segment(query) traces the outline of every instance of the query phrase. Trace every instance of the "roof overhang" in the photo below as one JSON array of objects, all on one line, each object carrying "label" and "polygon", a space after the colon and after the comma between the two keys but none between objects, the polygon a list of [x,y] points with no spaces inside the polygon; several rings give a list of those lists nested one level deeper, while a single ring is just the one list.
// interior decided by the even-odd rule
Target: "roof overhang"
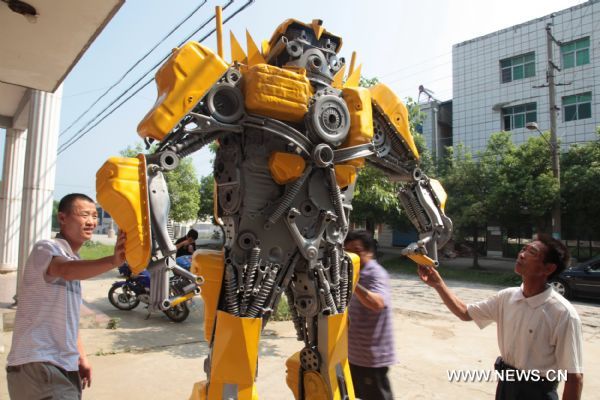
[{"label": "roof overhang", "polygon": [[21,119],[20,113],[23,109],[28,97],[28,89],[36,89],[53,93],[59,86],[90,45],[123,4],[125,0],[22,0],[36,9],[37,16],[33,17],[19,14],[11,10],[6,2],[2,0],[0,4],[0,25],[2,32],[0,36],[0,127],[11,128]]}]

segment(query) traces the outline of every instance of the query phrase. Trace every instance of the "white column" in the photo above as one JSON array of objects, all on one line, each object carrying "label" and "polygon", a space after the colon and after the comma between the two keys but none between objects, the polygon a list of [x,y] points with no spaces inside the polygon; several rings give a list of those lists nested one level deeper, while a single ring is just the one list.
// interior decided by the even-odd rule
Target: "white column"
[{"label": "white column", "polygon": [[57,148],[62,90],[62,85],[53,93],[38,91],[33,91],[30,101],[30,109],[24,175],[21,217],[18,280],[17,287],[17,296],[19,289],[19,283],[22,277],[25,262],[34,243],[42,239],[49,239],[51,234],[51,223],[57,152]]},{"label": "white column", "polygon": [[14,129],[7,129],[4,149],[3,172],[3,177],[0,189],[0,273],[10,272],[17,270],[18,261],[20,217],[22,204],[23,175],[25,155],[26,135],[24,130]]}]

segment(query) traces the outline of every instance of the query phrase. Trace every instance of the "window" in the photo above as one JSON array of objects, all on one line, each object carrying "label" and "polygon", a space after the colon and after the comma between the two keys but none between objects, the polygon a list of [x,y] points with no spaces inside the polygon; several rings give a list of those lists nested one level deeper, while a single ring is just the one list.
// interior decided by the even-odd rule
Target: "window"
[{"label": "window", "polygon": [[503,130],[508,131],[519,128],[524,128],[527,122],[535,122],[537,119],[537,105],[535,102],[529,103],[515,106],[502,108]]},{"label": "window", "polygon": [[590,42],[589,36],[584,38],[580,39],[561,45],[561,49],[562,63],[563,68],[570,68],[590,63],[590,56],[589,52]]},{"label": "window", "polygon": [[587,92],[585,93],[562,97],[563,113],[565,122],[570,121],[582,119],[591,118],[591,92]]},{"label": "window", "polygon": [[535,52],[527,53],[527,54],[505,59],[500,61],[501,75],[501,82],[504,83],[535,76]]}]

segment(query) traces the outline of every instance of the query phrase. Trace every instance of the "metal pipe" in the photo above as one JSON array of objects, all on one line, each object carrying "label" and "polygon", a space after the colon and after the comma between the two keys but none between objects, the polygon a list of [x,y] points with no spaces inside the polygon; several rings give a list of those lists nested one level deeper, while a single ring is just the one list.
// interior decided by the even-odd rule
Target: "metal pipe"
[{"label": "metal pipe", "polygon": [[217,47],[217,52],[219,56],[219,57],[223,59],[224,55],[223,50],[223,46],[222,23],[222,10],[220,6],[216,6],[215,10],[216,22]]}]

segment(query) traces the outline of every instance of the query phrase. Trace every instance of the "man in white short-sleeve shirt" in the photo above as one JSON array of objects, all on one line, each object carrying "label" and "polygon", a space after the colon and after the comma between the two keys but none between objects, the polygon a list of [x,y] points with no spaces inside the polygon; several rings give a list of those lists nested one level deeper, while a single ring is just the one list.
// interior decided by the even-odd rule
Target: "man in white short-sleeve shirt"
[{"label": "man in white short-sleeve shirt", "polygon": [[581,321],[574,307],[548,284],[549,280],[564,270],[570,258],[567,247],[559,241],[541,234],[537,239],[523,248],[516,259],[515,272],[524,280],[521,286],[502,290],[487,300],[467,305],[450,290],[434,268],[419,266],[419,277],[427,284],[435,289],[449,310],[462,320],[467,321],[473,320],[482,329],[493,322],[497,323],[498,343],[501,355],[496,362],[495,367],[505,379],[499,379],[496,394],[496,400],[558,400],[556,379],[560,371],[567,371],[562,400],[580,400],[583,384],[582,344]]},{"label": "man in white short-sleeve shirt", "polygon": [[119,234],[113,255],[96,260],[80,260],[78,252],[82,245],[91,238],[97,223],[97,210],[92,199],[82,194],[70,194],[60,200],[58,210],[60,232],[54,240],[42,240],[35,243],[26,263],[20,288],[19,303],[16,315],[11,348],[7,361],[7,377],[9,394],[12,400],[31,399],[81,399],[81,389],[91,384],[91,368],[87,360],[79,334],[80,306],[82,302],[80,280],[90,278],[105,272],[123,263],[125,254],[125,234]]}]

